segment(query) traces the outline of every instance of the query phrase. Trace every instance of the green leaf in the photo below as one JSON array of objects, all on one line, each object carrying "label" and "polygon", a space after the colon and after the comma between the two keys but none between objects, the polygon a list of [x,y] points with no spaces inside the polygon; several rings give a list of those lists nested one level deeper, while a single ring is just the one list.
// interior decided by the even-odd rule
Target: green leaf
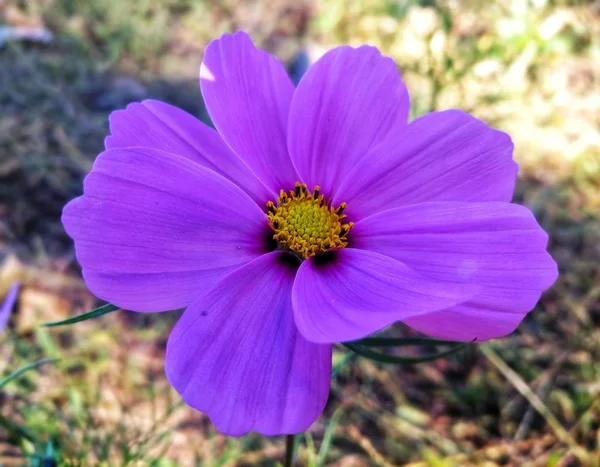
[{"label": "green leaf", "polygon": [[356,343],[344,343],[344,345],[359,355],[366,358],[383,363],[388,363],[408,365],[431,361],[451,355],[465,348],[467,344],[463,343],[456,344],[449,350],[423,357],[404,357],[382,354],[361,346]]},{"label": "green leaf", "polygon": [[420,345],[457,345],[456,341],[437,340],[426,338],[395,338],[376,337],[372,338],[367,338],[357,341],[350,342],[350,344],[354,344],[366,347],[388,347]]},{"label": "green leaf", "polygon": [[108,303],[95,309],[83,314],[64,320],[56,322],[46,323],[42,326],[49,327],[53,327],[73,324],[91,319],[119,310],[120,308]]},{"label": "green leaf", "polygon": [[47,358],[29,364],[15,371],[0,381],[0,389],[10,382],[18,377],[22,374],[28,371],[42,366],[46,364],[53,363],[60,359],[54,358]]}]

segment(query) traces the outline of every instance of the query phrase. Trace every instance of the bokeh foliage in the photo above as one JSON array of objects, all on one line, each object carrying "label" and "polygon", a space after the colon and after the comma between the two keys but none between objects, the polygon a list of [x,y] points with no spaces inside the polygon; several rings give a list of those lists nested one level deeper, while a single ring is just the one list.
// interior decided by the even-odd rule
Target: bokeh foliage
[{"label": "bokeh foliage", "polygon": [[[530,206],[551,236],[550,249],[560,265],[561,278],[514,335],[490,345],[491,354],[472,349],[452,359],[408,368],[384,366],[352,358],[333,381],[331,402],[325,415],[302,440],[298,451],[303,465],[388,465],[437,466],[472,465],[584,465],[547,420],[538,414],[488,355],[499,355],[537,395],[580,449],[590,453],[589,462],[600,462],[600,331],[600,9],[594,1],[508,0],[422,1],[360,0],[222,0],[37,0],[0,3],[0,25],[14,27],[46,27],[55,35],[49,44],[9,40],[0,47],[0,296],[17,277],[25,285],[9,330],[0,336],[0,377],[44,356],[60,358],[58,365],[22,375],[0,392],[0,465],[18,465],[54,461],[62,465],[272,465],[282,458],[283,440],[250,436],[237,440],[218,435],[205,418],[182,405],[163,377],[163,348],[176,314],[144,316],[119,312],[68,328],[44,329],[35,325],[94,308],[96,304],[80,282],[72,248],[58,221],[63,204],[81,191],[81,181],[103,144],[109,111],[151,96],[177,105],[207,120],[196,82],[204,45],[218,34],[240,28],[248,30],[258,43],[285,61],[296,77],[306,63],[336,44],[374,44],[397,61],[412,95],[412,117],[437,109],[460,107],[513,135],[520,172],[516,199]],[[391,334],[413,336],[400,325]],[[345,357],[341,348],[335,355],[336,362]]]}]

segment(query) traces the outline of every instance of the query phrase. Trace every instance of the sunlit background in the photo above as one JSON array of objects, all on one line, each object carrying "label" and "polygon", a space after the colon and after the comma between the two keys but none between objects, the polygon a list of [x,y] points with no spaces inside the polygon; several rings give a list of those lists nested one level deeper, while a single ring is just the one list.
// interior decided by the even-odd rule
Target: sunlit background
[{"label": "sunlit background", "polygon": [[[432,110],[459,107],[512,135],[520,169],[516,200],[529,206],[550,235],[550,250],[560,265],[561,277],[514,335],[448,359],[408,368],[378,365],[365,360],[353,360],[334,378],[328,410],[301,440],[298,465],[371,466],[433,466],[506,465],[577,466],[600,459],[600,1],[503,0],[488,1],[296,0],[49,0],[0,2],[0,300],[16,279],[23,285],[8,329],[0,337],[0,376],[44,356],[62,360],[24,375],[0,391],[0,465],[228,465],[275,465],[283,458],[284,440],[253,435],[232,440],[218,434],[206,418],[181,404],[163,376],[164,344],[177,314],[143,315],[121,312],[65,328],[40,328],[40,323],[57,320],[92,309],[99,304],[84,288],[71,243],[58,220],[64,203],[81,192],[83,178],[103,146],[108,114],[130,102],[152,97],[177,105],[207,121],[196,79],[205,44],[219,34],[244,28],[260,46],[280,57],[297,81],[308,64],[333,45],[370,43],[395,59],[412,95],[412,118]],[[400,325],[393,333],[409,335]]]}]

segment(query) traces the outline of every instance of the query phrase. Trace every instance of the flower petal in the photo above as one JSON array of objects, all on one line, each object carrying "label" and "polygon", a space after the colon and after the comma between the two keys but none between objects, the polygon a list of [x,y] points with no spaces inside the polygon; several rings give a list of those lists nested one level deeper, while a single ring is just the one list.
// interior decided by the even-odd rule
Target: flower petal
[{"label": "flower petal", "polygon": [[292,160],[302,179],[310,188],[320,184],[322,192],[332,196],[343,179],[362,157],[375,145],[383,141],[390,132],[406,125],[409,108],[409,95],[393,60],[382,56],[376,48],[368,46],[357,48],[343,46],[329,51],[309,69],[300,82],[293,99],[290,114],[288,144]]},{"label": "flower petal", "polygon": [[506,203],[433,202],[413,205],[382,212],[358,222],[352,231],[352,246],[384,254],[406,264],[426,276],[437,280],[464,281],[482,286],[480,293],[471,300],[446,311],[408,318],[404,322],[424,333],[446,339],[469,341],[476,339],[480,341],[503,336],[513,331],[527,313],[535,306],[542,292],[553,284],[557,277],[556,264],[546,251],[547,235],[541,228],[530,211],[522,206]]},{"label": "flower petal", "polygon": [[2,332],[8,323],[13,309],[17,299],[20,285],[18,282],[15,282],[9,289],[3,301],[0,305],[0,332]]},{"label": "flower petal", "polygon": [[131,103],[126,109],[113,112],[109,117],[111,133],[105,140],[106,149],[136,147],[144,147],[162,150],[188,158],[218,173],[238,185],[258,203],[262,206],[278,192],[269,191],[235,153],[229,148],[216,131],[181,109],[156,100],[146,100],[140,103]]},{"label": "flower petal", "polygon": [[456,110],[431,113],[412,122],[406,127],[397,131],[358,163],[342,184],[333,200],[334,206],[344,201],[348,203],[347,213],[354,221],[380,211],[400,206],[430,201],[511,201],[516,178],[517,167],[512,158],[513,145],[508,135],[493,129],[466,113]]},{"label": "flower petal", "polygon": [[444,309],[472,298],[479,291],[478,287],[457,283],[437,281],[423,276],[401,262],[375,252],[350,248],[336,250],[332,261],[322,264],[313,258],[303,262],[297,274],[292,293],[295,320],[299,330],[310,341],[321,343],[333,343],[360,339],[397,321],[402,321],[410,317]]},{"label": "flower petal", "polygon": [[405,324],[422,333],[440,339],[467,342],[477,341],[481,342],[506,336],[512,333],[527,315],[523,313],[514,313],[503,310],[498,311],[491,308],[489,304],[479,304],[475,299],[466,303],[456,306],[451,309],[411,318],[404,321]]},{"label": "flower petal", "polygon": [[186,306],[197,299],[221,277],[265,252],[266,215],[240,188],[214,172],[184,157],[149,148],[109,149],[99,156],[84,183],[84,195],[72,201],[64,208],[62,221],[67,232],[75,241],[76,253],[83,270],[86,284],[95,295],[118,306],[137,311],[162,311]]},{"label": "flower petal", "polygon": [[291,290],[295,272],[281,252],[273,252],[259,258],[222,279],[206,298],[192,305],[185,313],[172,332],[167,347],[166,368],[167,378],[189,405],[208,414],[219,431],[229,435],[238,436],[254,430],[266,435],[290,434],[304,431],[319,417],[327,401],[331,372],[331,346],[310,343],[299,334],[294,323],[291,301]]},{"label": "flower petal", "polygon": [[210,117],[222,137],[264,183],[276,193],[281,189],[292,189],[298,177],[287,152],[286,139],[289,108],[294,90],[294,87],[282,64],[276,59],[262,50],[256,48],[247,34],[240,31],[233,35],[227,34],[209,44],[206,50],[200,73],[200,80],[202,92]]}]

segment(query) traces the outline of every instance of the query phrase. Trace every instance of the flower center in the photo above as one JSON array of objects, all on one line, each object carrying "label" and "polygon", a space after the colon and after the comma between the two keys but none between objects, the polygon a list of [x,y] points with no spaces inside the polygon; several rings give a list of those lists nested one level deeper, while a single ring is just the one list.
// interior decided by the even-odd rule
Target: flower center
[{"label": "flower center", "polygon": [[267,214],[270,226],[274,232],[273,237],[281,248],[290,250],[304,259],[332,249],[345,247],[348,243],[347,235],[354,223],[341,223],[346,216],[343,212],[347,204],[342,202],[338,208],[330,206],[329,200],[325,200],[324,195],[319,193],[319,186],[316,186],[313,192],[309,192],[306,185],[296,182],[295,189],[288,192],[281,190],[276,204],[270,200],[267,204]]}]

